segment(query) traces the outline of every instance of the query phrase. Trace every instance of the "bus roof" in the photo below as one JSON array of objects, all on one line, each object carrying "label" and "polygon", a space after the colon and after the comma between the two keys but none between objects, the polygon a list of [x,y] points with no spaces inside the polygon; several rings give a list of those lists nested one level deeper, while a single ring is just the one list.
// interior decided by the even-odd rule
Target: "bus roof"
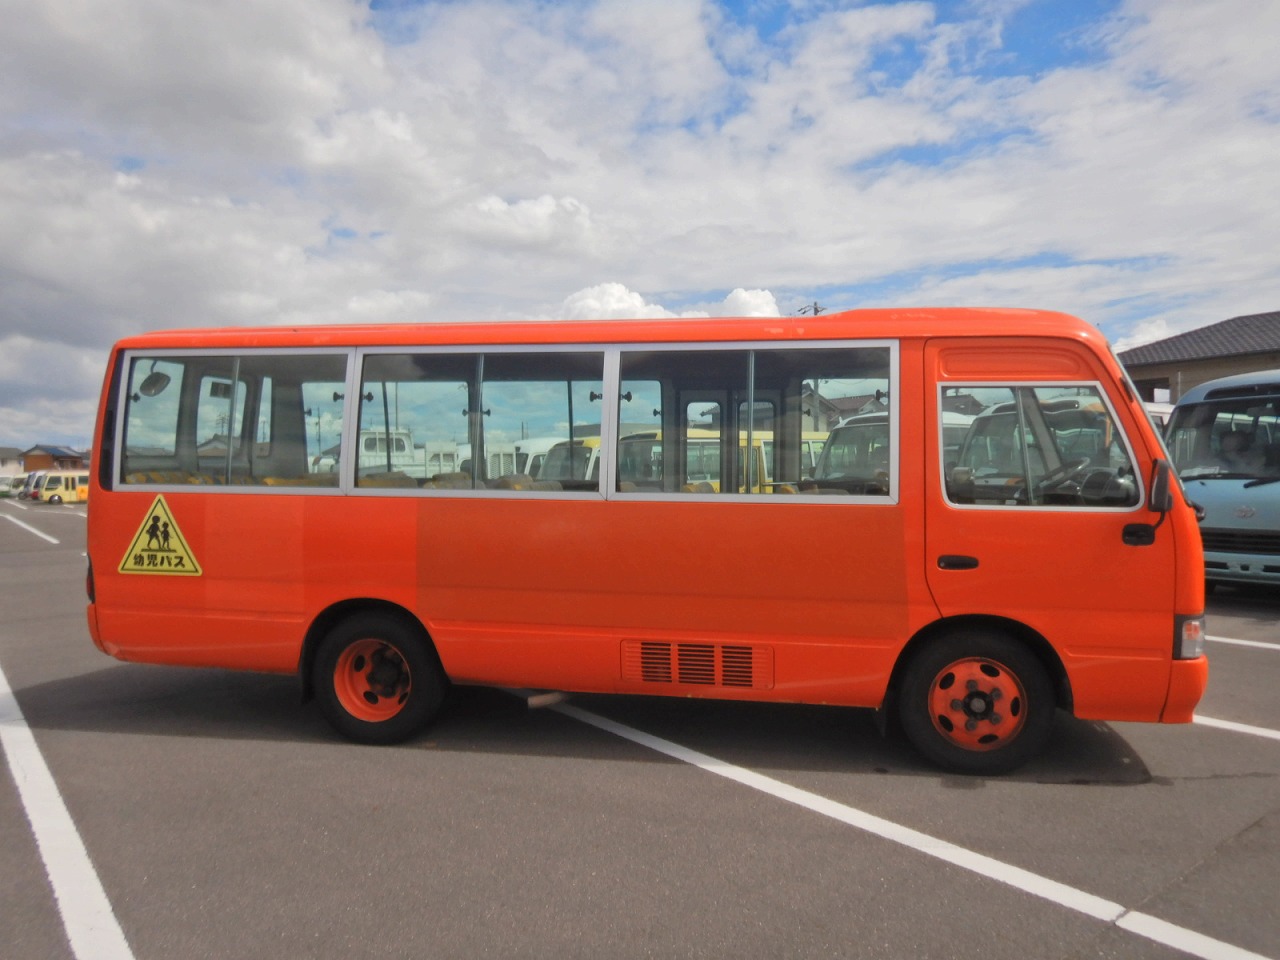
[{"label": "bus roof", "polygon": [[1265,370],[1233,375],[1201,383],[1189,389],[1179,399],[1177,405],[1181,406],[1216,399],[1236,399],[1257,396],[1273,396],[1280,395],[1280,370]]},{"label": "bus roof", "polygon": [[1105,351],[1105,338],[1096,327],[1068,314],[1009,308],[965,308],[949,307],[851,310],[814,317],[798,316],[679,319],[577,320],[243,327],[168,330],[138,334],[119,341],[121,349],[242,348],[246,347],[452,345],[457,346],[690,342],[819,340],[948,337],[1038,336],[1093,341]]}]

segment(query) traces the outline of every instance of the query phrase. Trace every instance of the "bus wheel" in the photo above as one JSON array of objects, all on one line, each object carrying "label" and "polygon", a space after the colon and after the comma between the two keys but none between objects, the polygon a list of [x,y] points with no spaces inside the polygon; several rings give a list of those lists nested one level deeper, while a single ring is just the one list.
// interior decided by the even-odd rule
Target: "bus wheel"
[{"label": "bus wheel", "polygon": [[1043,749],[1049,737],[1056,703],[1048,673],[1037,657],[1024,646],[1003,635],[967,632],[949,636],[927,646],[910,661],[903,677],[898,697],[900,721],[908,738],[921,754],[943,767],[961,773],[987,775],[1007,772],[1025,763]]},{"label": "bus wheel", "polygon": [[382,613],[366,613],[342,621],[322,641],[315,660],[313,680],[320,706],[327,720],[343,735],[358,742],[377,744],[399,743],[421,731],[438,711],[448,684],[428,640],[397,617]]}]

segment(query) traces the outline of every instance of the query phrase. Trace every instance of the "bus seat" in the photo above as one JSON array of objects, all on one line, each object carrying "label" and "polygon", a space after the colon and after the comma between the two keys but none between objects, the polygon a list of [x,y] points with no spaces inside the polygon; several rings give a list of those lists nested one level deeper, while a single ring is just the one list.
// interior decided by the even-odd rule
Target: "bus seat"
[{"label": "bus seat", "polygon": [[431,485],[443,488],[463,488],[470,489],[472,484],[471,474],[466,471],[458,471],[434,474],[428,479]]},{"label": "bus seat", "polygon": [[487,486],[492,489],[517,490],[526,490],[531,489],[534,482],[530,475],[523,473],[513,473],[504,475],[490,482]]},{"label": "bus seat", "polygon": [[124,483],[133,484],[197,484],[210,482],[206,477],[181,470],[147,470],[133,472],[126,475]]},{"label": "bus seat", "polygon": [[563,491],[563,486],[560,481],[547,479],[549,480],[534,480],[531,485],[530,489],[537,491]]},{"label": "bus seat", "polygon": [[783,482],[785,483],[776,483],[773,487],[774,494],[798,494],[799,490],[795,484]]},{"label": "bus seat", "polygon": [[422,485],[426,488],[437,489],[472,489],[471,475],[463,470],[458,472],[442,473],[434,475]]},{"label": "bus seat", "polygon": [[799,492],[809,495],[849,495],[849,491],[836,486],[822,486],[815,482],[808,482],[801,485]]},{"label": "bus seat", "polygon": [[288,477],[267,476],[262,478],[262,484],[269,486],[320,487],[336,487],[338,483],[337,473],[310,473],[302,476]]},{"label": "bus seat", "polygon": [[417,487],[416,481],[407,474],[401,471],[389,471],[364,476],[359,478],[358,487],[390,488]]},{"label": "bus seat", "polygon": [[681,491],[685,493],[710,494],[716,492],[714,486],[708,481],[703,480],[693,483],[687,483],[682,486]]}]

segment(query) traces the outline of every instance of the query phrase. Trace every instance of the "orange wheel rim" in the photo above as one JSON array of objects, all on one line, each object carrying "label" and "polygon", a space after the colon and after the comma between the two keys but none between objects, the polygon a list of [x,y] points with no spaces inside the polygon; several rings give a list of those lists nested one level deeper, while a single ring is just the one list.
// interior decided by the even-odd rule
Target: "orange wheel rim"
[{"label": "orange wheel rim", "polygon": [[341,652],[334,669],[334,690],[341,706],[355,718],[369,722],[385,721],[399,714],[407,701],[411,688],[411,677],[408,665],[396,647],[381,640],[369,638],[353,642]]},{"label": "orange wheel rim", "polygon": [[1015,738],[1024,725],[1026,716],[1026,692],[1019,678],[1002,664],[985,658],[964,658],[949,664],[936,675],[929,689],[928,705],[934,728],[952,744],[969,751],[988,751],[1004,746]]}]

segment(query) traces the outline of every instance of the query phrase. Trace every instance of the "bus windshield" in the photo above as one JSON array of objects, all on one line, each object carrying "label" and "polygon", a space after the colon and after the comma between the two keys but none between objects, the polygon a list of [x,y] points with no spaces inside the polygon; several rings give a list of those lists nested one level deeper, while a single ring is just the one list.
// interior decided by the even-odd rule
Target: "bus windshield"
[{"label": "bus windshield", "polygon": [[1182,479],[1241,479],[1261,484],[1280,480],[1280,397],[1252,397],[1213,399],[1179,406],[1170,423],[1168,438],[1175,464]]}]

